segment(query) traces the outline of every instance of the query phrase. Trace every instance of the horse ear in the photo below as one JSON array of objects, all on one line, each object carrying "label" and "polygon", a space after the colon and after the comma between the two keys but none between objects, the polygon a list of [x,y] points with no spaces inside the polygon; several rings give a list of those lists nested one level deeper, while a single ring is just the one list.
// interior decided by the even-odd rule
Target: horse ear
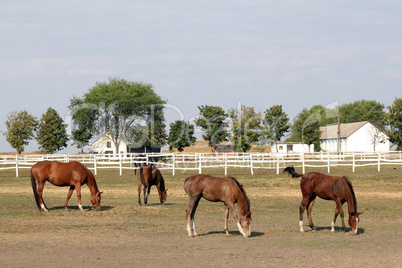
[{"label": "horse ear", "polygon": [[165,190],[167,193],[168,189],[168,188],[166,188]]},{"label": "horse ear", "polygon": [[102,194],[103,192],[104,191],[100,192],[99,192],[96,194],[97,196]]},{"label": "horse ear", "polygon": [[358,215],[360,215],[364,213],[364,211],[362,212],[357,212]]}]

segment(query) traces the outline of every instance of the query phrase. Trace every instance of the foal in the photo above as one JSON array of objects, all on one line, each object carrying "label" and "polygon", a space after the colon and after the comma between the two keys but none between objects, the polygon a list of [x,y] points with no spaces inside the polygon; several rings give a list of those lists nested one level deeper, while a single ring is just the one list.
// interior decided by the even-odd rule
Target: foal
[{"label": "foal", "polygon": [[[202,197],[209,201],[215,202],[219,201],[225,203],[225,222],[224,229],[227,235],[229,235],[228,228],[228,221],[229,211],[231,212],[241,234],[246,238],[251,235],[251,220],[250,202],[241,184],[236,179],[231,178],[214,177],[200,174],[189,177],[185,181],[184,188],[189,197],[189,202],[186,210],[187,228],[188,236],[192,236],[192,232],[196,236],[197,234],[194,229],[194,217],[199,202]],[[240,220],[235,209],[234,203],[238,204]]]},{"label": "foal", "polygon": [[142,205],[140,196],[141,194],[141,188],[143,185],[144,201],[145,205],[147,205],[148,197],[150,193],[150,189],[152,185],[155,185],[158,190],[160,201],[163,205],[166,201],[167,195],[167,189],[165,189],[165,183],[162,175],[160,171],[155,166],[151,165],[143,164],[139,168],[136,174],[138,179],[138,201],[140,205]]},{"label": "foal", "polygon": [[299,209],[300,217],[299,227],[301,232],[304,232],[303,225],[303,214],[306,207],[307,207],[307,213],[309,221],[309,225],[313,232],[315,229],[312,220],[311,213],[315,200],[317,196],[325,200],[334,200],[336,204],[335,214],[331,226],[331,231],[335,232],[335,222],[339,213],[340,215],[343,229],[346,233],[346,227],[344,221],[344,214],[342,206],[346,201],[348,205],[349,223],[352,234],[356,235],[358,231],[359,215],[363,213],[357,213],[357,204],[355,194],[351,182],[347,177],[331,176],[316,172],[311,172],[303,175],[296,173],[292,165],[291,167],[284,168],[284,172],[288,172],[293,178],[302,177],[300,184],[303,198]]}]

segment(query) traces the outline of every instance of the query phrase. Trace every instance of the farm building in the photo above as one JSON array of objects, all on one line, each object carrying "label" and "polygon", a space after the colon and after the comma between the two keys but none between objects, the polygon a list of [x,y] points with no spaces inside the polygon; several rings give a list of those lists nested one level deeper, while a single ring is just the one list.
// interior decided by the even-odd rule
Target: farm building
[{"label": "farm building", "polygon": [[[115,146],[109,135],[105,134],[101,136],[91,144],[91,151],[95,153],[102,154],[116,154]],[[161,151],[161,146],[145,147],[140,147],[136,148],[132,147],[122,140],[120,143],[119,148],[119,153],[124,153],[122,154],[131,153],[160,153]]]},{"label": "farm building", "polygon": [[313,144],[309,146],[308,144],[297,142],[279,142],[275,145],[274,143],[271,147],[271,152],[274,153],[310,153],[314,152],[314,146]]},{"label": "farm building", "polygon": [[[368,121],[367,121],[353,123],[343,124],[340,125],[340,130],[341,152],[388,152],[390,149],[389,137],[385,133],[381,131]],[[325,152],[337,152],[338,125],[332,125],[330,126],[320,127],[321,135],[321,149]]]}]

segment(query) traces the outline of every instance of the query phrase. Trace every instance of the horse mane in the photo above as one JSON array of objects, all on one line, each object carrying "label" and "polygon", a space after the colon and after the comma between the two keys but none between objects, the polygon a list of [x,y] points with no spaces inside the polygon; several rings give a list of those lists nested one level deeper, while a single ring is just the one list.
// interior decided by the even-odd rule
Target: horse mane
[{"label": "horse mane", "polygon": [[344,176],[343,177],[343,178],[346,182],[351,192],[352,198],[353,200],[354,212],[357,213],[357,204],[355,194],[353,189],[352,184],[348,177]]},{"label": "horse mane", "polygon": [[160,171],[155,167],[154,167],[157,173],[158,175],[159,173],[160,179],[160,186],[162,190],[165,190],[165,184],[164,179]]},{"label": "horse mane", "polygon": [[227,177],[230,179],[234,181],[237,185],[241,191],[246,201],[247,205],[247,208],[249,212],[250,210],[250,201],[244,189],[242,184],[241,184],[233,177]]}]

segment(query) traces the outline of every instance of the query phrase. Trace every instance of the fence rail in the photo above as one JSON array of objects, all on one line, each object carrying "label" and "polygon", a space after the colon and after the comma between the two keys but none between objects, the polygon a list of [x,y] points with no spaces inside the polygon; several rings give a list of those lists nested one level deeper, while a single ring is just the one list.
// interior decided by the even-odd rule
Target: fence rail
[{"label": "fence rail", "polygon": [[84,164],[96,174],[101,169],[118,169],[121,176],[124,170],[133,170],[143,163],[156,164],[160,170],[170,170],[174,176],[177,171],[194,170],[200,173],[206,168],[215,168],[224,169],[225,176],[230,168],[249,168],[252,175],[255,169],[268,169],[275,170],[278,175],[281,169],[289,165],[302,168],[305,174],[305,167],[326,167],[328,172],[331,173],[331,167],[344,166],[350,166],[355,173],[356,168],[368,166],[377,166],[379,173],[382,165],[402,165],[402,151],[397,152],[379,153],[365,153],[335,154],[325,153],[303,154],[238,153],[234,154],[226,154],[220,155],[204,153],[191,153],[141,154],[125,154],[115,155],[107,154],[103,155],[95,154],[64,154],[42,155],[0,155],[0,170],[15,169],[17,178],[21,169],[28,169],[34,164],[39,161],[52,160],[63,162],[78,161]]}]

